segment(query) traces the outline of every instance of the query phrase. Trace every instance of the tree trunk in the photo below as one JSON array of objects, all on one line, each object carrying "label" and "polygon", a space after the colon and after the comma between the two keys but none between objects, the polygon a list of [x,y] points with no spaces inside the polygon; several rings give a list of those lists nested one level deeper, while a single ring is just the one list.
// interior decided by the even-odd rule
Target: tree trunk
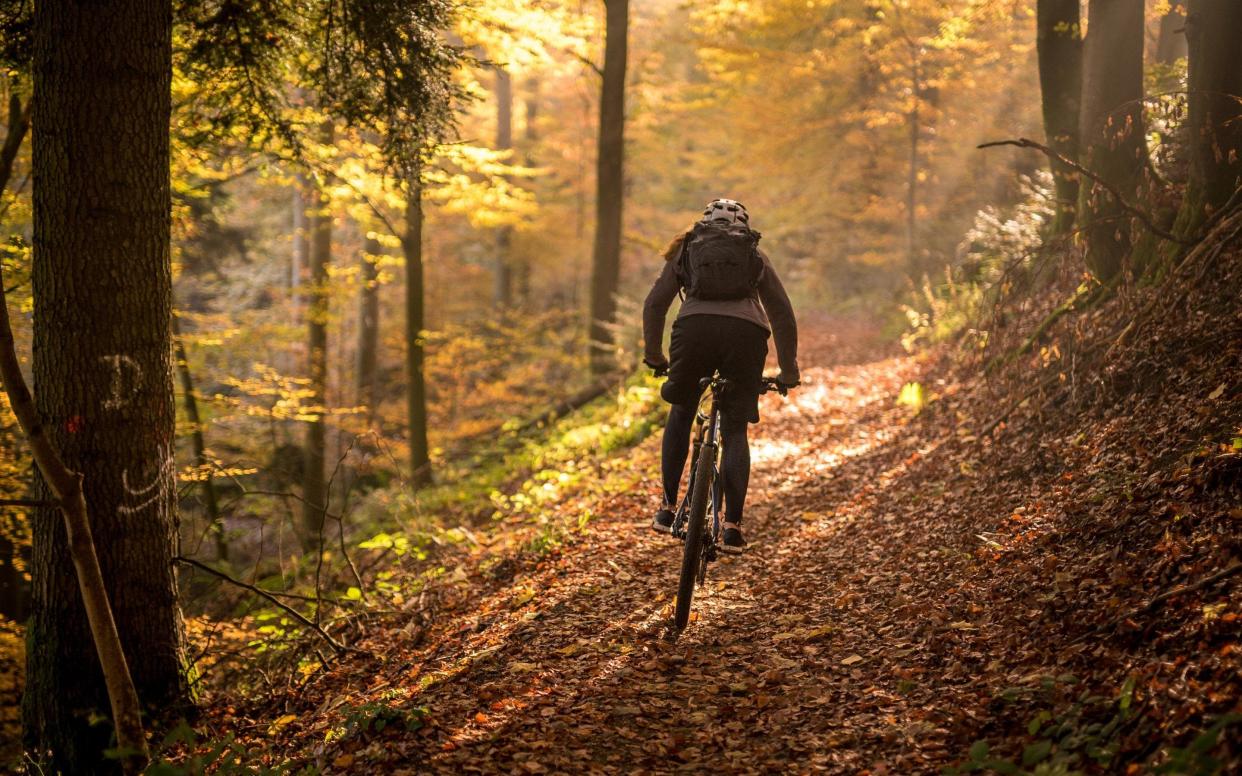
[{"label": "tree trunk", "polygon": [[[493,302],[497,307],[506,308],[512,305],[513,268],[511,255],[512,229],[509,225],[502,225],[497,229],[494,278]],[[503,67],[495,67],[495,96],[497,104],[496,150],[500,151],[511,150],[513,145],[512,132],[512,119],[513,99],[511,74]]]},{"label": "tree trunk", "polygon": [[357,354],[356,401],[367,408],[368,422],[374,421],[378,396],[377,387],[377,363],[379,328],[379,287],[377,263],[380,257],[381,246],[373,236],[367,236],[360,259],[361,283]]},{"label": "tree trunk", "polygon": [[176,315],[172,319],[172,331],[174,339],[176,367],[183,392],[183,406],[187,420],[192,426],[191,439],[196,465],[202,472],[201,490],[209,524],[214,535],[218,560],[227,560],[229,552],[225,528],[219,511],[217,495],[211,470],[211,462],[206,453],[204,427],[198,408],[193,379]]},{"label": "tree trunk", "polygon": [[[1148,160],[1142,109],[1143,83],[1144,0],[1093,0],[1089,6],[1089,23],[1084,48],[1084,64],[1080,130],[1083,164],[1128,197],[1136,197],[1144,188]],[[1106,282],[1118,273],[1131,246],[1130,223],[1120,205],[1101,187],[1084,182],[1080,190],[1078,220],[1087,234],[1087,265],[1099,280]]]},{"label": "tree trunk", "polygon": [[[316,186],[312,196],[312,213],[308,219],[311,232],[308,319],[308,371],[310,398],[315,418],[308,423],[304,453],[302,520],[301,542],[306,551],[319,552],[328,496],[325,483],[327,347],[327,330],[329,307],[328,267],[331,261],[332,235],[332,215],[328,198],[322,187]],[[334,127],[330,120],[321,126],[321,142],[330,146],[334,141]]]},{"label": "tree trunk", "polygon": [[921,83],[917,53],[912,52],[911,73],[912,103],[907,116],[908,130],[908,159],[906,201],[906,258],[909,276],[917,282],[921,270],[917,245],[917,194],[919,159]]},{"label": "tree trunk", "polygon": [[596,227],[592,258],[589,341],[592,374],[604,374],[616,368],[614,333],[621,250],[623,199],[624,114],[628,21],[628,0],[605,0],[606,12],[605,53],[600,104],[597,159]]},{"label": "tree trunk", "polygon": [[1169,11],[1161,18],[1158,38],[1154,54],[1155,61],[1162,64],[1169,65],[1188,55],[1188,43],[1185,29],[1187,18],[1180,12],[1180,3],[1174,2]]},{"label": "tree trunk", "polygon": [[[527,95],[525,101],[525,124],[523,141],[525,146],[524,163],[526,167],[533,168],[536,164],[535,148],[539,138],[537,128],[539,90],[540,82],[537,76],[531,76],[527,82]],[[518,303],[529,307],[531,304],[531,288],[533,269],[531,258],[528,254],[515,268]]]},{"label": "tree trunk", "polygon": [[1234,0],[1191,0],[1186,26],[1189,49],[1189,105],[1188,130],[1190,165],[1188,186],[1175,229],[1182,236],[1191,236],[1198,232],[1207,218],[1222,207],[1239,187],[1242,170],[1242,71],[1236,57],[1237,46],[1242,39],[1242,4]]},{"label": "tree trunk", "polygon": [[289,281],[291,299],[296,311],[301,309],[305,270],[309,249],[307,209],[307,194],[309,190],[309,183],[304,175],[298,174],[295,179],[292,201],[293,225],[291,259]]},{"label": "tree trunk", "polygon": [[[1037,43],[1044,126],[1047,144],[1067,159],[1077,161],[1079,153],[1079,130],[1082,84],[1082,49],[1080,0],[1039,0],[1037,12]],[[1073,228],[1078,201],[1079,187],[1078,175],[1060,161],[1052,160],[1051,167],[1055,182],[1056,210],[1052,227],[1053,234],[1066,234]]]},{"label": "tree trunk", "polygon": [[[117,629],[140,699],[152,715],[177,714],[190,704],[173,558],[177,545],[173,394],[170,331],[171,309],[169,140],[172,12],[170,0],[116,0],[87,3],[48,0],[35,6],[33,169],[34,173],[33,378],[39,429],[70,471],[80,474],[89,532],[99,539],[97,555]],[[39,758],[50,751],[53,771],[103,773],[118,769],[101,755],[112,734],[108,726],[90,724],[94,713],[107,715],[108,697],[68,545],[87,541],[78,530],[68,536],[60,510],[44,506],[33,511],[33,612],[28,629],[27,682],[23,705],[27,744]],[[50,500],[55,485],[38,477],[38,497]]]},{"label": "tree trunk", "polygon": [[428,440],[423,334],[424,322],[424,272],[422,250],[423,231],[422,190],[419,170],[415,170],[407,184],[406,232],[402,242],[406,268],[406,316],[405,337],[407,348],[406,364],[408,437],[410,452],[410,481],[412,486],[419,487],[431,484],[432,477]]}]

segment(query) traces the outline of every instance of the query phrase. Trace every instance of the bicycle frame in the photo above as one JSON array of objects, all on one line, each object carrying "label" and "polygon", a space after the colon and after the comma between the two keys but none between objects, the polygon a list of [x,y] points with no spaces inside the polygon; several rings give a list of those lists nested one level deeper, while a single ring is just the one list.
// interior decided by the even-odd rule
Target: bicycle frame
[{"label": "bicycle frame", "polygon": [[[723,491],[720,467],[723,441],[720,431],[719,399],[731,386],[731,381],[716,374],[700,381],[699,389],[710,388],[710,404],[707,413],[702,412],[702,400],[696,413],[697,424],[688,487],[674,517],[671,533],[683,542],[682,561],[674,610],[674,627],[679,630],[688,624],[694,588],[705,583],[707,565],[718,558],[718,542],[723,531],[722,511]],[[785,394],[786,389],[773,378],[763,378],[761,392],[775,390]],[[699,477],[711,477],[705,484]],[[711,520],[706,519],[710,510]]]},{"label": "bicycle frame", "polygon": [[[705,543],[706,561],[715,560],[717,542],[723,529],[723,492],[719,467],[722,446],[720,436],[720,413],[717,405],[720,392],[727,387],[727,382],[711,381],[710,405],[706,414],[700,408],[696,415],[696,426],[689,469],[690,474],[685,493],[678,507],[672,528],[672,534],[677,538],[684,540],[686,535],[686,525],[697,472],[699,457],[705,447],[715,453],[712,464],[711,519]],[[705,562],[700,572],[700,584],[707,568]]]}]

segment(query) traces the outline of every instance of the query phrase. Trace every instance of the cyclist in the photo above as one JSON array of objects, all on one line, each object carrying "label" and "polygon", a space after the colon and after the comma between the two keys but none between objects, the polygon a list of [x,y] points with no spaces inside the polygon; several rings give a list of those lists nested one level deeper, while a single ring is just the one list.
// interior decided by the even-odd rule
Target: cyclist
[{"label": "cyclist", "polygon": [[[700,380],[716,371],[731,383],[720,399],[722,446],[721,472],[725,517],[721,551],[739,555],[747,546],[740,529],[750,470],[750,456],[747,435],[748,423],[759,422],[758,405],[769,334],[774,336],[780,370],[777,381],[787,389],[799,385],[796,321],[790,301],[769,258],[757,248],[758,233],[750,230],[748,210],[735,200],[716,199],[708,204],[699,223],[677,236],[664,251],[664,267],[644,302],[643,321],[645,352],[643,362],[659,374],[667,371],[668,377],[660,393],[671,406],[662,441],[663,504],[653,518],[652,529],[671,534],[681,477],[687,458],[692,427],[701,393]],[[749,234],[748,254],[756,263],[754,274],[739,280],[714,277],[696,281],[695,271],[704,276],[723,270],[745,272],[745,261],[727,259],[709,267],[710,259],[694,256],[717,235],[725,232],[741,239]],[[674,298],[682,291],[686,294],[671,330],[670,361],[663,354],[663,334],[667,312]]]}]

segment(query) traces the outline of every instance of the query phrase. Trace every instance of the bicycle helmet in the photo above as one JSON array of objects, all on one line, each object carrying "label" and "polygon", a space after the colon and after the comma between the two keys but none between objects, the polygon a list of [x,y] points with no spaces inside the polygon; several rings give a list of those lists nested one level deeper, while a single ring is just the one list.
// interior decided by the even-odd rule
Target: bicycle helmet
[{"label": "bicycle helmet", "polygon": [[747,210],[741,203],[730,199],[717,198],[713,200],[706,206],[701,222],[710,224],[712,223],[730,225],[740,224],[744,226],[748,225],[749,217]]}]

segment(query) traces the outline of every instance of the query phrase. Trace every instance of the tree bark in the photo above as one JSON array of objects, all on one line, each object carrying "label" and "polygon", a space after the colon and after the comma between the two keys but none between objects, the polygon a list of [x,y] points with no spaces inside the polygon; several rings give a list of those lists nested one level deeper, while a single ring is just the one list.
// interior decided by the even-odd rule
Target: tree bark
[{"label": "tree bark", "polygon": [[[528,168],[533,168],[536,163],[535,148],[539,140],[537,124],[540,81],[537,76],[531,76],[527,81],[527,95],[525,99],[525,117],[523,142],[525,146],[524,163]],[[516,293],[520,304],[529,307],[531,303],[531,288],[533,269],[531,256],[526,256],[515,266],[516,280]]]},{"label": "tree bark", "polygon": [[[496,236],[496,252],[494,272],[493,302],[497,307],[506,308],[512,305],[513,268],[511,255],[512,229],[509,225],[503,225],[498,228]],[[498,65],[495,69],[495,95],[497,106],[496,149],[500,151],[511,150],[513,146],[512,127],[513,98],[512,77],[504,67]]]},{"label": "tree bark", "polygon": [[605,51],[600,106],[597,160],[596,228],[593,248],[589,329],[590,367],[593,374],[604,374],[616,368],[615,348],[613,327],[616,319],[616,297],[619,282],[624,190],[624,113],[628,23],[628,0],[605,0],[606,12]]},{"label": "tree bark", "polygon": [[219,511],[218,500],[211,469],[211,462],[206,453],[204,427],[200,414],[192,376],[177,317],[172,317],[172,331],[174,339],[176,368],[183,392],[183,406],[188,422],[192,425],[191,439],[196,465],[202,472],[201,490],[208,521],[214,535],[218,560],[227,560],[229,555],[225,527]]},{"label": "tree bark", "polygon": [[[315,187],[311,199],[313,212],[308,218],[310,229],[310,287],[308,291],[308,370],[310,401],[314,408],[314,419],[308,422],[304,452],[304,458],[301,544],[307,552],[319,552],[328,495],[325,481],[326,431],[327,335],[329,307],[328,267],[331,261],[332,235],[332,215],[328,198],[321,185]],[[334,142],[334,126],[330,120],[322,124],[320,141],[327,146]]]},{"label": "tree bark", "polygon": [[[1126,195],[1137,195],[1145,186],[1145,171],[1149,166],[1142,109],[1143,80],[1144,0],[1093,0],[1089,5],[1088,33],[1085,40],[1082,100],[1080,122],[1081,152],[1083,164]],[[1082,182],[1079,199],[1078,220],[1087,235],[1087,265],[1098,279],[1105,282],[1118,273],[1131,246],[1130,222],[1120,204],[1098,186]]]},{"label": "tree bark", "polygon": [[410,484],[416,488],[432,483],[432,471],[429,453],[424,365],[425,361],[423,330],[425,323],[423,245],[422,187],[419,170],[415,169],[407,183],[407,199],[405,217],[406,232],[402,241],[406,267],[405,310],[405,337],[407,349],[406,363],[408,440],[410,453]]},{"label": "tree bark", "polygon": [[[174,565],[177,537],[174,440],[175,401],[172,387],[169,140],[172,12],[170,0],[115,0],[86,3],[49,0],[35,5],[34,20],[33,259],[35,438],[41,434],[77,479],[37,476],[36,497],[47,501],[59,495],[66,512],[46,506],[33,510],[32,613],[28,630],[27,683],[23,706],[27,744],[36,758],[51,754],[51,769],[72,773],[108,773],[118,766],[101,755],[111,736],[107,726],[91,725],[92,714],[107,711],[111,668],[102,673],[93,642],[101,630],[92,613],[106,593],[139,697],[151,714],[177,714],[190,704]],[[67,547],[79,558],[92,534],[100,539],[96,551],[106,591],[82,577],[81,590]],[[67,531],[64,516],[89,512],[89,522]]]},{"label": "tree bark", "polygon": [[1188,55],[1188,41],[1185,32],[1187,17],[1180,12],[1180,3],[1174,2],[1169,11],[1161,18],[1157,43],[1154,52],[1154,58],[1156,62],[1167,65],[1172,64]]},{"label": "tree bark", "polygon": [[911,51],[911,106],[907,116],[908,132],[908,160],[906,198],[906,235],[906,257],[908,272],[911,278],[917,280],[921,273],[917,244],[917,195],[919,160],[921,83],[918,55],[916,51]]},{"label": "tree bark", "polygon": [[304,276],[309,252],[309,240],[307,210],[310,187],[306,175],[298,174],[295,178],[292,200],[292,216],[293,228],[289,282],[291,298],[295,309],[300,311],[303,301]]},{"label": "tree bark", "polygon": [[379,242],[372,236],[367,236],[360,259],[360,273],[361,283],[357,353],[356,402],[367,407],[367,417],[369,422],[374,420],[378,395],[377,388],[377,363],[380,313],[378,269],[377,264],[381,250]]},{"label": "tree bark", "polygon": [[1178,235],[1190,237],[1201,228],[1205,220],[1224,205],[1238,188],[1242,178],[1242,68],[1238,67],[1237,49],[1242,37],[1242,4],[1234,0],[1191,0],[1186,26],[1189,49],[1188,67],[1189,97],[1188,135],[1190,164],[1188,185],[1175,228]]},{"label": "tree bark", "polygon": [[[1082,84],[1082,49],[1080,0],[1039,0],[1037,11],[1037,43],[1045,136],[1049,147],[1068,159],[1077,160],[1079,155],[1079,130]],[[1079,183],[1077,174],[1054,158],[1050,163],[1055,185],[1056,211],[1051,229],[1054,234],[1066,234],[1073,228],[1078,201]]]}]

